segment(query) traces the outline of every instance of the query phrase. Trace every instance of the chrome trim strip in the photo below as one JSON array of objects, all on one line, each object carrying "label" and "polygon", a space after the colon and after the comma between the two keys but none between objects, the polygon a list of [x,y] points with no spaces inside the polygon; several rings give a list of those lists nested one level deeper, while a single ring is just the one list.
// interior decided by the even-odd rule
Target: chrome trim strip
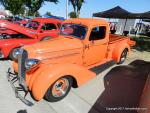
[{"label": "chrome trim strip", "polygon": [[[25,50],[21,49],[21,53],[18,57],[18,74],[19,80],[19,84],[25,88],[25,90],[28,90],[25,80],[25,73],[26,75],[25,71],[26,73],[25,68],[25,59],[29,58],[28,57],[28,56]],[[24,53],[25,51],[25,55]],[[23,67],[24,65],[24,69]]]},{"label": "chrome trim strip", "polygon": [[[47,51],[38,51],[35,53],[39,54],[37,53],[41,54],[43,53],[47,53],[60,52],[65,51],[67,50],[63,50],[53,51],[45,50]],[[73,49],[68,49],[67,51],[73,50],[80,49],[84,49],[82,48],[75,48]]]},{"label": "chrome trim strip", "polygon": [[68,54],[59,56],[49,58],[41,59],[42,60],[55,59],[57,59],[63,57],[74,55],[79,54],[81,53],[70,53],[72,54]]}]

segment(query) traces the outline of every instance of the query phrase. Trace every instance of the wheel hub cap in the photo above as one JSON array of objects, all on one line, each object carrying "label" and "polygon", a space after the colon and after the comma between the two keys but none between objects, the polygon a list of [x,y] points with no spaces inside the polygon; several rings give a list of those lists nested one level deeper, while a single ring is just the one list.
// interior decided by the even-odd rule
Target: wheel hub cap
[{"label": "wheel hub cap", "polygon": [[55,97],[60,97],[65,95],[68,89],[69,85],[69,83],[67,79],[65,78],[61,78],[63,79],[59,79],[54,85],[52,89],[52,95]]}]

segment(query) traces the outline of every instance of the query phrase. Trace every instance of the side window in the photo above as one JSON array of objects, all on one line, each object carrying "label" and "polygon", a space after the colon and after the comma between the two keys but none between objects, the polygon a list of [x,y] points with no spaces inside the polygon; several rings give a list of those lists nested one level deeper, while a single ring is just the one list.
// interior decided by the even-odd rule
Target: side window
[{"label": "side window", "polygon": [[94,27],[91,32],[89,39],[90,41],[93,40],[97,40],[104,39],[106,34],[106,26],[97,26],[99,27]]},{"label": "side window", "polygon": [[43,25],[42,28],[44,30],[53,30],[57,29],[55,25],[56,24],[51,23],[47,23]]}]

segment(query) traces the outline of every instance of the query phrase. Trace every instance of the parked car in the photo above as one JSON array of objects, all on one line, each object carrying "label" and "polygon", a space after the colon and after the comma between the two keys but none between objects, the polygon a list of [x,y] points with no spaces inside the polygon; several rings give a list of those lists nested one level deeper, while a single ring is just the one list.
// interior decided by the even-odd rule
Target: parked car
[{"label": "parked car", "polygon": [[[17,77],[19,80],[20,87],[22,87],[26,92],[30,91],[35,99],[39,101],[44,97],[45,97],[47,101],[51,102],[55,102],[60,100],[64,98],[68,93],[72,87],[79,87],[87,82],[96,76],[96,73],[92,72],[90,69],[96,66],[101,65],[108,62],[113,60],[120,64],[124,62],[127,56],[130,52],[130,46],[135,45],[135,42],[130,40],[130,38],[128,37],[116,35],[109,35],[109,26],[108,22],[104,20],[92,19],[84,19],[78,18],[80,19],[73,19],[65,20],[61,27],[60,36],[56,39],[49,40],[41,42],[31,45],[22,47],[21,49],[17,49],[13,54],[14,59],[13,66],[16,74],[18,73]],[[30,102],[18,95],[18,91],[13,84],[17,97],[21,98],[26,104],[30,105]]]},{"label": "parked car", "polygon": [[8,33],[3,34],[3,36],[1,36],[0,43],[0,58],[6,58],[8,57],[12,59],[12,54],[14,50],[14,49],[19,48],[24,45],[32,44],[39,41],[47,40],[53,37],[54,38],[58,36],[60,29],[61,28],[59,28],[62,21],[55,19],[37,18],[35,18],[26,25],[26,27],[15,24],[14,23],[3,20],[0,20],[0,29],[5,28],[5,29]]}]

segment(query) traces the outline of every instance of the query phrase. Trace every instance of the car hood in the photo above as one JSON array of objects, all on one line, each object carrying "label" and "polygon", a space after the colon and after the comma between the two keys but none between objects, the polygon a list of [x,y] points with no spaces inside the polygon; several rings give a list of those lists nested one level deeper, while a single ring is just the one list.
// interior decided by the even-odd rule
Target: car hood
[{"label": "car hood", "polygon": [[39,42],[35,44],[24,46],[24,49],[27,50],[29,58],[34,58],[43,59],[52,58],[60,56],[62,56],[70,54],[76,54],[81,53],[83,46],[83,44],[81,40],[75,38],[59,36],[58,38],[52,39],[45,41]]},{"label": "car hood", "polygon": [[20,39],[16,39],[16,37],[14,41],[14,37],[13,39],[0,39],[0,46],[7,45],[13,45],[14,43],[15,42],[16,42]]},{"label": "car hood", "polygon": [[37,31],[36,30],[30,29],[23,26],[18,25],[8,21],[4,20],[0,20],[0,27],[9,29],[17,32],[25,35],[32,38],[38,38],[36,37]]},{"label": "car hood", "polygon": [[32,41],[27,39],[21,38],[12,38],[8,39],[0,39],[0,47],[5,46],[3,45],[7,46],[8,44],[8,46],[13,45],[21,45],[21,46],[25,44],[25,43],[30,41],[30,42]]}]

